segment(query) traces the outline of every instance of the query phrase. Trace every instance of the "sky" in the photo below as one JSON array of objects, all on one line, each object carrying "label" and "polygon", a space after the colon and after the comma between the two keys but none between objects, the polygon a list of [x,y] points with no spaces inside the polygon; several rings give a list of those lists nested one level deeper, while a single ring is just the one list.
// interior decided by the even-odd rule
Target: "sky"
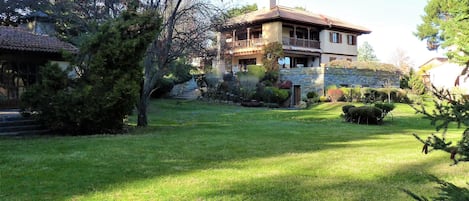
[{"label": "sky", "polygon": [[[436,56],[442,56],[442,52],[429,51],[427,50],[425,41],[421,41],[413,35],[417,27],[422,21],[420,16],[424,14],[424,8],[427,4],[427,0],[277,0],[278,5],[293,7],[302,7],[311,12],[335,17],[348,22],[366,27],[372,31],[372,33],[358,36],[358,47],[366,40],[373,48],[377,57],[381,62],[388,63],[393,63],[393,57],[398,49],[404,50],[409,57],[415,68]],[[232,5],[229,6],[238,6],[256,3],[260,9],[269,7],[269,0],[238,0],[224,1]]]}]

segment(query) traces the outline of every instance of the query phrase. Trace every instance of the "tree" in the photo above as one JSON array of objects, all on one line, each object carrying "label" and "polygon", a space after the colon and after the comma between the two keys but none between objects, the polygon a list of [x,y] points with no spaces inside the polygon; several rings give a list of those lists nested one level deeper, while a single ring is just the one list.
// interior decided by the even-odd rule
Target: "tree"
[{"label": "tree", "polygon": [[121,13],[129,8],[129,6],[134,7],[140,6],[136,0],[83,0],[79,1],[71,0],[55,0],[52,7],[44,12],[51,16],[55,21],[58,37],[64,40],[72,43],[78,45],[85,40],[86,36],[96,33],[99,25],[111,19],[118,17]]},{"label": "tree", "polygon": [[421,74],[415,73],[412,70],[411,73],[409,75],[409,79],[408,84],[414,94],[418,95],[422,95],[425,94],[426,90],[426,87]]},{"label": "tree", "polygon": [[240,7],[233,8],[227,11],[226,17],[229,18],[235,17],[238,16],[251,12],[258,10],[258,8],[257,4],[253,3],[255,4],[251,4]]},{"label": "tree", "polygon": [[157,15],[147,12],[139,14],[133,11],[127,11],[115,20],[110,20],[99,27],[98,32],[84,42],[80,49],[79,59],[76,65],[81,76],[75,78],[67,78],[67,72],[55,65],[50,65],[41,69],[41,80],[27,91],[22,98],[26,108],[30,108],[39,112],[39,116],[51,129],[71,134],[81,134],[112,133],[121,132],[125,125],[124,119],[134,108],[139,92],[139,86],[142,78],[141,61],[147,46],[151,42],[161,23]]},{"label": "tree", "polygon": [[151,95],[156,89],[157,82],[170,71],[167,66],[179,58],[191,54],[198,56],[203,55],[204,51],[208,48],[208,39],[212,37],[212,31],[220,22],[218,10],[215,6],[203,0],[181,1],[183,0],[166,0],[162,1],[158,0],[152,0],[147,2],[147,9],[151,9],[158,13],[163,19],[163,25],[159,33],[155,35],[154,40],[150,44],[146,51],[144,61],[144,73],[142,87],[137,107],[138,113],[138,126],[147,126],[148,122],[147,115],[147,110],[150,100]]},{"label": "tree", "polygon": [[22,18],[26,15],[36,11],[42,11],[52,7],[49,0],[0,0],[0,25],[5,26],[18,26],[21,22]]},{"label": "tree", "polygon": [[428,41],[427,42],[428,49],[434,50],[440,47],[447,48],[448,51],[447,56],[453,61],[464,65],[469,65],[469,0],[430,0],[425,8],[425,13],[422,17],[423,23],[417,26],[417,31],[415,34],[419,39]]},{"label": "tree", "polygon": [[378,60],[375,54],[373,47],[366,41],[358,48],[358,61],[365,61],[369,62],[378,61]]},{"label": "tree", "polygon": [[413,64],[410,57],[408,55],[406,51],[400,48],[397,48],[393,54],[391,59],[391,63],[395,65],[398,69],[399,68],[403,75],[408,75],[413,65]]},{"label": "tree", "polygon": [[[466,74],[469,67],[469,0],[430,0],[425,8],[425,15],[422,16],[423,23],[418,26],[415,35],[422,40],[427,40],[428,49],[435,50],[440,47],[448,49],[448,57],[454,62],[467,65],[461,74]],[[443,130],[441,138],[434,133],[426,139],[421,138],[416,134],[413,135],[423,144],[422,152],[426,154],[433,150],[440,150],[448,153],[455,164],[462,161],[469,162],[469,100],[459,95],[455,95],[446,90],[438,90],[433,86],[433,94],[437,100],[434,101],[435,109],[431,112],[427,111],[423,105],[419,108],[413,107],[418,112],[431,119],[431,124],[435,126],[437,131]],[[469,189],[456,187],[453,184],[436,179],[440,186],[441,193],[434,200],[469,200]],[[454,145],[446,140],[446,133],[451,123],[456,123],[458,127],[462,126],[466,127],[458,143]],[[403,190],[417,200],[428,200],[427,198],[417,195],[407,190]]]}]

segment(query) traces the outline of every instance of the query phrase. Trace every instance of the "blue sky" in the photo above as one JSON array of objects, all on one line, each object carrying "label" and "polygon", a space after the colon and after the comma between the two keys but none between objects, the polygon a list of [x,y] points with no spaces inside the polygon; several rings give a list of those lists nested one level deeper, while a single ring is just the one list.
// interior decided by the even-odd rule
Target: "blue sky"
[{"label": "blue sky", "polygon": [[[424,8],[427,4],[427,0],[277,0],[277,4],[284,6],[293,7],[299,6],[305,8],[309,11],[339,18],[354,24],[365,26],[373,33],[360,36],[358,39],[359,46],[365,41],[371,44],[379,60],[390,64],[393,60],[393,56],[398,48],[404,50],[411,59],[415,66],[419,66],[434,56],[441,55],[441,52],[427,51],[425,42],[417,39],[413,34],[416,30],[416,26],[422,22],[420,16],[424,14]],[[224,3],[228,3],[231,6],[237,6],[256,3],[260,9],[269,7],[269,0],[225,0]]]}]

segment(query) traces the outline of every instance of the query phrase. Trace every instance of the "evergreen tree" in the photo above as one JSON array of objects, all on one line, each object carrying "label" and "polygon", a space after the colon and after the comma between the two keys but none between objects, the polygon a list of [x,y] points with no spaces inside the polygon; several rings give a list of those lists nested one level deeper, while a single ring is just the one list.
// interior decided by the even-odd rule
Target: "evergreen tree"
[{"label": "evergreen tree", "polygon": [[80,49],[80,61],[75,64],[80,76],[74,79],[68,78],[67,73],[55,65],[50,65],[43,68],[41,74],[41,81],[36,85],[30,88],[22,97],[25,107],[39,112],[39,118],[45,122],[48,127],[63,134],[89,134],[122,132],[125,125],[124,118],[134,109],[139,93],[140,85],[142,81],[142,57],[148,45],[160,28],[160,20],[152,13],[137,14],[130,11],[122,14],[119,18],[104,23],[96,34],[89,38]]},{"label": "evergreen tree", "polygon": [[[418,26],[416,36],[423,40],[427,40],[427,45],[430,50],[434,50],[440,47],[447,48],[448,51],[447,56],[454,62],[467,65],[461,74],[466,74],[469,67],[469,0],[430,0],[425,8],[426,15],[422,16],[423,23]],[[443,130],[442,137],[433,134],[426,139],[422,139],[416,134],[413,135],[423,144],[422,152],[427,153],[433,150],[439,150],[447,152],[451,160],[456,164],[462,161],[469,161],[469,99],[451,93],[447,90],[437,90],[434,86],[433,93],[436,98],[434,102],[436,109],[432,112],[428,112],[423,106],[420,108],[414,108],[417,112],[421,113],[431,119],[431,124],[435,126],[437,130]],[[441,192],[433,199],[438,200],[469,200],[469,189],[457,187],[453,184],[437,179],[436,180],[440,185]],[[462,135],[458,143],[454,145],[446,140],[446,132],[449,126],[453,122],[457,123],[458,127],[465,126],[466,128]],[[403,190],[417,200],[430,200],[424,197],[416,195],[408,190]]]}]

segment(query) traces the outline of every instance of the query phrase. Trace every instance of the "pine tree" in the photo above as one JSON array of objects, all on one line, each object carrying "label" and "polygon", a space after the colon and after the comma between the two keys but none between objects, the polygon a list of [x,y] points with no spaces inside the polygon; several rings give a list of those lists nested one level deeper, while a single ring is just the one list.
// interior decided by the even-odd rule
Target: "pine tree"
[{"label": "pine tree", "polygon": [[[416,36],[422,40],[427,40],[428,49],[434,50],[440,47],[447,48],[447,55],[452,61],[466,66],[462,72],[463,76],[469,70],[469,0],[430,0],[425,8],[425,15],[422,16],[423,23],[418,26]],[[433,94],[436,98],[434,102],[435,108],[432,113],[428,111],[423,107],[413,109],[431,119],[431,124],[435,126],[437,130],[443,130],[441,137],[433,134],[426,139],[423,139],[416,134],[413,135],[423,144],[422,152],[428,153],[434,150],[439,150],[447,152],[455,164],[469,161],[469,100],[463,96],[454,95],[447,90],[438,90],[433,86]],[[438,195],[434,200],[469,200],[469,189],[465,188],[461,188],[439,179],[435,179],[440,185],[439,189],[441,190]],[[466,128],[462,135],[458,143],[454,145],[446,140],[446,132],[450,124],[456,122],[458,127],[465,126]],[[403,190],[417,200],[430,200],[427,198],[418,196],[407,190]]]}]

